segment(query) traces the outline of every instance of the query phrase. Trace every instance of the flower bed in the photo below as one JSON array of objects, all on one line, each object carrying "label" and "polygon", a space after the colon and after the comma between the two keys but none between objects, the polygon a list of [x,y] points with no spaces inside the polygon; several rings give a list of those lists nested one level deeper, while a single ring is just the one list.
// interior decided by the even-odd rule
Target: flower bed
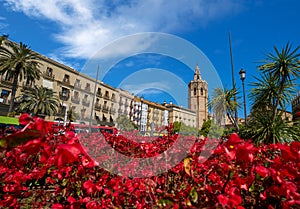
[{"label": "flower bed", "polygon": [[[217,140],[207,138],[199,140],[192,137],[185,137],[178,135],[170,135],[140,142],[136,135],[116,136],[110,135],[88,134],[76,135],[72,132],[67,130],[62,134],[59,129],[50,128],[43,120],[24,115],[21,119],[21,123],[27,124],[27,130],[40,130],[40,135],[34,135],[33,139],[20,144],[6,143],[6,147],[1,149],[0,158],[0,207],[9,208],[125,208],[300,208],[300,142],[294,142],[289,145],[279,144],[255,147],[251,141],[241,140],[236,134],[232,134],[226,141],[221,143],[214,149],[210,148]],[[126,156],[132,159],[140,159],[157,157],[172,147],[180,147],[174,144],[179,140],[183,141],[180,145],[183,150],[189,147],[189,142],[193,142],[188,154],[177,164],[170,169],[154,176],[142,178],[135,178],[133,172],[145,172],[155,167],[161,167],[163,163],[173,163],[172,159],[153,165],[149,165],[139,161],[134,166],[122,170],[122,177],[114,172],[109,172],[105,164],[109,164],[111,171],[115,171],[124,165],[111,163],[110,159],[114,156],[114,163],[119,158]],[[180,150],[172,150],[172,158],[179,156]],[[106,150],[116,150],[112,154]]]}]

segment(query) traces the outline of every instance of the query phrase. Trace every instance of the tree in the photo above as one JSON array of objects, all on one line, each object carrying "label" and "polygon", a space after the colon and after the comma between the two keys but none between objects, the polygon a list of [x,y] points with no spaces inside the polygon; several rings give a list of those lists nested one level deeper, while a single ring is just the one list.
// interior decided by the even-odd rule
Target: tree
[{"label": "tree", "polygon": [[24,79],[31,81],[33,81],[40,78],[41,71],[38,68],[39,64],[37,54],[34,52],[26,45],[21,42],[19,45],[7,40],[4,38],[0,47],[0,75],[4,75],[5,73],[9,73],[13,76],[13,80],[11,96],[9,107],[9,113],[13,111],[15,98],[18,87],[18,81]]},{"label": "tree", "polygon": [[285,95],[295,86],[294,79],[295,79],[300,77],[300,71],[299,58],[300,54],[298,52],[300,45],[293,50],[291,44],[287,43],[285,47],[283,47],[281,51],[274,47],[275,53],[277,54],[268,53],[266,60],[262,61],[264,63],[258,68],[267,78],[269,82],[274,82],[278,86],[277,90],[277,94],[271,99],[275,100],[269,105],[269,108],[272,108],[273,113],[272,120],[273,123],[276,120],[278,108],[285,108],[285,102],[289,99],[290,95]]},{"label": "tree", "polygon": [[22,95],[19,97],[20,101],[20,105],[16,108],[17,111],[31,113],[35,115],[43,115],[50,116],[55,114],[58,112],[59,100],[59,99],[55,94],[52,89],[50,89],[40,86],[41,87],[36,86],[35,87],[24,91]]},{"label": "tree", "polygon": [[260,66],[258,68],[262,74],[260,78],[256,78],[257,82],[252,83],[254,87],[251,92],[250,97],[252,101],[252,107],[249,125],[252,129],[249,134],[256,143],[266,143],[289,142],[300,137],[299,128],[290,121],[286,119],[284,115],[291,100],[292,95],[295,93],[295,79],[300,78],[299,59],[300,54],[298,53],[299,47],[297,47],[293,50],[291,44],[286,44],[281,51],[274,46],[275,54],[270,53]]},{"label": "tree", "polygon": [[212,100],[209,102],[209,106],[212,108],[216,119],[216,123],[218,124],[222,124],[222,119],[223,121],[225,114],[229,119],[230,121],[237,131],[239,130],[238,121],[236,121],[235,116],[235,111],[238,107],[239,109],[239,105],[236,101],[235,103],[234,97],[238,94],[238,91],[234,88],[229,90],[229,89],[215,88],[212,96]]},{"label": "tree", "polygon": [[125,115],[121,115],[116,119],[117,127],[120,130],[132,131],[137,129],[137,126],[131,122],[129,118]]},{"label": "tree", "polygon": [[199,134],[205,137],[207,137],[208,134],[211,126],[211,122],[213,121],[209,120],[206,120],[202,125],[201,130],[200,128]]}]

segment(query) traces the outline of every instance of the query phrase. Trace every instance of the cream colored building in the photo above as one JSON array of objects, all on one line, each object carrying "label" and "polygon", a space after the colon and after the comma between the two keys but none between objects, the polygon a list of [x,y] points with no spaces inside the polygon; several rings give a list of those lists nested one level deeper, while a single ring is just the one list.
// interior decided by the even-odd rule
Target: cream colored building
[{"label": "cream colored building", "polygon": [[[71,110],[76,114],[76,120],[75,122],[88,124],[90,121],[92,124],[113,125],[114,121],[118,115],[117,112],[118,107],[117,96],[118,92],[114,88],[95,79],[79,72],[67,66],[41,55],[38,55],[40,59],[40,63],[39,67],[41,72],[41,78],[33,82],[24,81],[19,82],[19,87],[16,96],[21,95],[22,91],[27,88],[31,88],[35,85],[42,86],[52,89],[59,96],[60,102],[60,108],[58,114],[45,118],[48,120],[62,120],[67,121],[67,112]],[[8,105],[12,87],[12,78],[7,74],[1,76],[0,91],[1,89],[1,101],[2,105]]]},{"label": "cream colored building", "polygon": [[[168,125],[169,114],[168,113],[169,109],[166,106],[156,103],[146,100],[144,100],[143,103],[144,104],[148,106],[147,111],[146,120],[147,118],[146,125],[146,131],[149,131],[153,129],[163,128],[163,127]],[[146,109],[144,106],[142,107]]]},{"label": "cream colored building", "polygon": [[[75,122],[89,124],[114,125],[116,118],[120,115],[124,114],[128,116],[142,131],[149,131],[153,128],[165,126],[176,121],[180,121],[188,126],[201,128],[203,121],[208,118],[207,107],[207,82],[201,79],[199,67],[197,66],[195,71],[194,78],[189,85],[189,109],[184,108],[173,105],[162,105],[136,97],[131,93],[121,89],[117,89],[111,86],[84,74],[72,68],[39,54],[41,78],[34,82],[30,82],[23,80],[19,83],[19,87],[16,96],[19,96],[27,88],[32,88],[34,85],[43,86],[54,90],[59,97],[60,106],[58,114],[45,118],[48,120],[59,120],[67,121],[67,115],[68,111],[72,110],[76,117]],[[12,78],[9,73],[1,76],[0,85],[0,115],[6,115],[10,98],[12,86]]]},{"label": "cream colored building", "polygon": [[164,105],[168,108],[169,114],[169,123],[180,122],[181,122],[188,126],[193,127],[197,127],[197,114],[195,111],[178,106],[171,103],[170,104],[166,104]]}]

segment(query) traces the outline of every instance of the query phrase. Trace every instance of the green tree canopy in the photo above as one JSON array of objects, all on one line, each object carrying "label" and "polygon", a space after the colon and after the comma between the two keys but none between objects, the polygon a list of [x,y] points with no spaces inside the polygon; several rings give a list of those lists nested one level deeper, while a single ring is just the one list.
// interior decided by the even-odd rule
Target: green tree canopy
[{"label": "green tree canopy", "polygon": [[0,75],[3,75],[9,73],[13,79],[11,96],[9,108],[9,113],[13,111],[16,93],[18,86],[18,81],[23,79],[33,81],[40,78],[41,71],[38,68],[39,64],[37,54],[34,52],[26,45],[21,42],[19,45],[8,40],[2,37],[2,43],[0,46]]},{"label": "green tree canopy", "polygon": [[300,137],[299,126],[295,125],[284,116],[292,97],[295,93],[295,85],[296,87],[295,79],[300,78],[299,59],[300,54],[298,53],[299,47],[292,49],[292,47],[289,43],[280,50],[274,47],[275,54],[269,53],[258,68],[261,73],[261,78],[256,78],[257,81],[252,84],[253,88],[250,95],[252,102],[252,108],[249,122],[249,126],[251,129],[247,134],[257,143],[266,143],[289,142],[293,140],[299,140]]},{"label": "green tree canopy", "polygon": [[224,119],[225,115],[229,118],[230,121],[237,131],[239,130],[238,123],[235,118],[235,110],[240,107],[239,103],[235,102],[234,98],[238,93],[238,92],[235,88],[231,89],[227,89],[223,90],[222,88],[215,88],[213,93],[212,98],[208,105],[213,111],[216,119],[216,123],[220,125]]},{"label": "green tree canopy", "polygon": [[131,122],[129,118],[125,115],[121,115],[116,119],[117,127],[120,130],[130,131],[135,130],[137,129],[136,125]]},{"label": "green tree canopy", "polygon": [[40,86],[41,87],[35,86],[34,88],[28,89],[23,92],[19,98],[20,100],[20,105],[15,109],[19,112],[24,112],[31,113],[35,115],[42,115],[49,116],[53,115],[57,113],[59,104],[59,100],[57,96],[53,91],[54,90],[50,89]]}]

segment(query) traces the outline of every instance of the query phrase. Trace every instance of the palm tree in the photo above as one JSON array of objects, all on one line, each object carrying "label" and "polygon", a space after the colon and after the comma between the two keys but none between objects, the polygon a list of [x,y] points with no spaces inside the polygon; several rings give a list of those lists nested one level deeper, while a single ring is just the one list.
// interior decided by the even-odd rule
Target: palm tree
[{"label": "palm tree", "polygon": [[259,66],[259,70],[269,77],[270,81],[274,82],[278,86],[276,95],[273,97],[274,102],[271,106],[273,112],[272,123],[275,121],[277,115],[278,107],[281,106],[284,101],[288,99],[290,95],[285,95],[286,91],[291,89],[294,85],[294,79],[300,77],[300,71],[299,58],[300,54],[298,52],[300,46],[299,46],[292,50],[292,45],[288,43],[283,47],[281,51],[274,47],[275,53],[276,54],[268,53],[266,60],[262,61],[265,64]]},{"label": "palm tree", "polygon": [[13,77],[13,83],[12,87],[11,98],[8,112],[10,113],[13,111],[15,98],[18,87],[18,81],[24,79],[28,79],[32,81],[40,78],[41,71],[38,69],[39,64],[37,54],[31,50],[28,46],[22,43],[22,42],[18,45],[10,41],[8,41],[4,38],[0,47],[0,75],[4,75],[6,73],[11,73]]},{"label": "palm tree", "polygon": [[256,78],[257,82],[252,84],[254,87],[251,92],[250,97],[253,101],[252,105],[251,118],[248,125],[254,129],[250,131],[250,135],[256,143],[265,143],[288,142],[300,137],[299,129],[284,117],[287,107],[290,102],[292,96],[295,92],[295,79],[300,77],[299,63],[299,59],[298,47],[293,50],[290,44],[287,44],[281,51],[274,47],[275,53],[277,54],[268,54],[266,60],[263,61],[263,65],[259,66],[259,69],[262,73],[261,78]]},{"label": "palm tree", "polygon": [[235,88],[231,89],[227,89],[223,90],[222,88],[215,88],[212,96],[212,100],[209,102],[209,106],[212,108],[216,118],[216,121],[219,125],[224,118],[224,114],[228,117],[230,121],[237,131],[239,130],[238,123],[235,118],[235,110],[239,107],[239,103],[235,102],[234,98],[238,93],[238,92]]},{"label": "palm tree", "polygon": [[50,116],[56,114],[58,111],[59,103],[59,99],[58,97],[52,89],[50,89],[40,86],[41,87],[35,86],[36,87],[25,90],[21,96],[19,97],[20,101],[20,105],[15,109],[20,112],[25,112],[32,113],[35,115],[39,115]]}]

